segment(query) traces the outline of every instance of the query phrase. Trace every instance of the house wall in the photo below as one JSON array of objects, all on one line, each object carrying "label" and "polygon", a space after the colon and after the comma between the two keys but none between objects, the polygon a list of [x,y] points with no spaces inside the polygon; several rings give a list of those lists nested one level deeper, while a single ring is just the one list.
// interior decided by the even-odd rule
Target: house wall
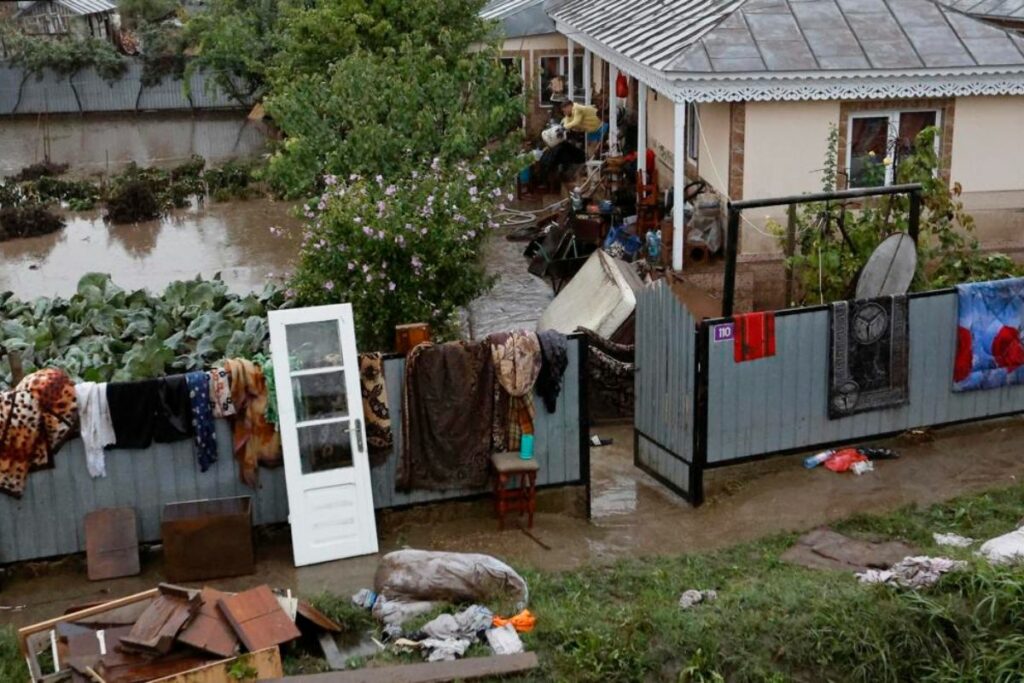
[{"label": "house wall", "polygon": [[[698,176],[706,181],[718,192],[728,195],[729,153],[729,119],[730,105],[726,103],[707,103],[698,105],[699,132],[696,167],[692,162],[687,164],[687,176],[692,179]],[[674,103],[668,98],[649,89],[648,102],[648,145],[655,150],[658,159],[659,183],[663,188],[671,187],[674,167],[673,147],[674,143]],[[691,150],[686,150],[690,159],[694,157]]]}]

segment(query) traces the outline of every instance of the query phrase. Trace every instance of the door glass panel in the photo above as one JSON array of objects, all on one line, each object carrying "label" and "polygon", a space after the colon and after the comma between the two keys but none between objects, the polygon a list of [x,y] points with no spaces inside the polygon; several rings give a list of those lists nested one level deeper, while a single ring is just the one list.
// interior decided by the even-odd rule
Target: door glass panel
[{"label": "door glass panel", "polygon": [[339,367],[343,364],[342,360],[341,343],[337,321],[320,321],[307,323],[291,324],[286,327],[287,347],[289,355],[289,365],[291,371],[309,370],[327,367]]},{"label": "door glass panel", "polygon": [[307,474],[350,467],[353,465],[353,456],[349,421],[340,422],[297,428],[301,466],[303,474]]},{"label": "door glass panel", "polygon": [[895,152],[897,167],[900,161],[912,152],[917,135],[927,127],[936,126],[936,111],[924,111],[922,112],[904,112],[900,114],[900,122]]},{"label": "door glass panel", "polygon": [[852,118],[850,127],[851,141],[849,187],[873,187],[885,185],[886,168],[883,162],[887,156],[889,120],[887,116]]},{"label": "door glass panel", "polygon": [[296,422],[301,423],[307,421],[343,417],[348,416],[348,410],[345,377],[344,371],[338,370],[319,374],[295,376],[291,380]]}]

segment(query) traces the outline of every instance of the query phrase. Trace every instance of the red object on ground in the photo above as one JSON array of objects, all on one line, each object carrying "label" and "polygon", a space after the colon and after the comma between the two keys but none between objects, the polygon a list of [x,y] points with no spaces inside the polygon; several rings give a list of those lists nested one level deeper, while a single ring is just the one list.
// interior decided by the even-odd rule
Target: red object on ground
[{"label": "red object on ground", "polygon": [[960,382],[968,377],[973,366],[973,342],[970,330],[959,325],[957,333],[957,344],[954,368],[954,382]]},{"label": "red object on ground", "polygon": [[854,463],[867,461],[870,459],[863,455],[853,448],[846,448],[838,451],[824,463],[825,467],[834,472],[848,472]]},{"label": "red object on ground", "polygon": [[776,352],[775,335],[775,316],[773,311],[735,315],[734,320],[734,362],[744,362],[774,356]]},{"label": "red object on ground", "polygon": [[1024,364],[1024,346],[1022,346],[1018,329],[1004,325],[994,337],[991,350],[994,358],[999,366],[1011,371],[1016,369]]}]

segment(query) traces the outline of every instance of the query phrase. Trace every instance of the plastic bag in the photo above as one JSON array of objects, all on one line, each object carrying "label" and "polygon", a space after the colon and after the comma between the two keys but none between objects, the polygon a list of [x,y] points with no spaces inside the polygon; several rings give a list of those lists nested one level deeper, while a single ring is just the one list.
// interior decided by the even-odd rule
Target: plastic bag
[{"label": "plastic bag", "polygon": [[629,84],[628,79],[624,73],[620,72],[617,77],[616,82],[616,96],[619,98],[627,98],[629,95]]},{"label": "plastic bag", "polygon": [[979,554],[983,556],[994,564],[1010,564],[1024,562],[1024,526],[1012,532],[996,537],[985,542],[979,550]]},{"label": "plastic bag", "polygon": [[517,609],[523,609],[528,601],[528,589],[525,580],[507,564],[491,556],[480,554],[437,552],[410,549],[392,552],[382,557],[375,576],[374,587],[378,594],[386,596],[388,600],[415,600],[481,603],[507,595],[517,601]]},{"label": "plastic bag", "polygon": [[431,612],[439,606],[442,602],[410,600],[391,600],[382,595],[377,597],[372,609],[372,615],[378,620],[385,624],[392,624],[400,626],[410,619],[417,616]]},{"label": "plastic bag", "polygon": [[830,470],[837,472],[845,472],[851,469],[853,464],[859,462],[867,462],[869,458],[859,453],[855,448],[846,448],[838,451],[825,461],[824,466]]}]

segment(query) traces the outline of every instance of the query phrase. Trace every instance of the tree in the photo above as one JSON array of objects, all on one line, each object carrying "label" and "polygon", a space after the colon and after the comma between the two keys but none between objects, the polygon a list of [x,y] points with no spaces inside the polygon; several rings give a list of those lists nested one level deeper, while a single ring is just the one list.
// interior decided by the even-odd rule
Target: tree
[{"label": "tree", "polygon": [[118,11],[120,15],[122,24],[127,30],[137,30],[147,24],[154,23],[166,19],[175,13],[179,6],[178,0],[118,0]]}]

